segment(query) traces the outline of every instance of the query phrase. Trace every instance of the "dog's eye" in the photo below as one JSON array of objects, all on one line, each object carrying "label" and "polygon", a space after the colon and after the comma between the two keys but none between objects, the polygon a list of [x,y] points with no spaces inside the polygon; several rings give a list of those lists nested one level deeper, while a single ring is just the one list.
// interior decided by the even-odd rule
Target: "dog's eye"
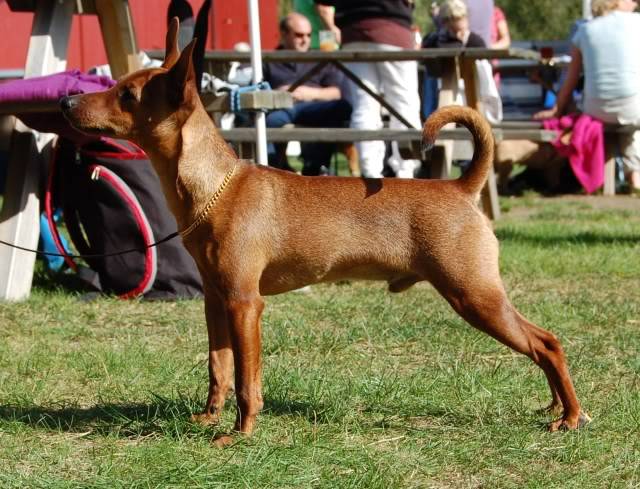
[{"label": "dog's eye", "polygon": [[137,99],[134,93],[128,88],[124,88],[120,94],[120,98],[121,102],[132,102],[137,100]]}]

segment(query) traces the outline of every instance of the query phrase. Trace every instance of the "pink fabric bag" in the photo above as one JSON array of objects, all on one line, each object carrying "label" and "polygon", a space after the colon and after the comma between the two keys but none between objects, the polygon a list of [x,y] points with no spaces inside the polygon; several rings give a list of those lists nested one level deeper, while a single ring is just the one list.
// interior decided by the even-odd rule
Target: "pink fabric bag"
[{"label": "pink fabric bag", "polygon": [[[0,83],[0,104],[4,103],[57,102],[65,96],[102,91],[112,87],[116,82],[109,77],[85,74],[76,69],[44,76],[17,80]],[[95,139],[95,137],[85,135],[77,131],[70,126],[59,110],[54,112],[28,113],[14,113],[26,125],[37,131],[56,133],[74,141],[79,144]]]},{"label": "pink fabric bag", "polygon": [[[558,118],[554,118],[543,121],[543,128],[550,130],[555,130],[559,132],[558,137],[551,143],[561,156],[568,157],[571,167],[576,177],[587,193],[592,193],[601,187],[604,182],[604,167],[605,161],[603,123],[585,114],[571,114]],[[568,131],[572,131],[568,142],[563,141],[562,135]]]}]

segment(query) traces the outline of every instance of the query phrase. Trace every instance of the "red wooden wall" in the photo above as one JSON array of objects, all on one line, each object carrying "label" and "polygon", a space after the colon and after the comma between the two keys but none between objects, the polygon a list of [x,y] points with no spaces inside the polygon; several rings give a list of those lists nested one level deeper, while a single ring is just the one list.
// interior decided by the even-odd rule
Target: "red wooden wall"
[{"label": "red wooden wall", "polygon": [[[237,42],[249,42],[249,26],[246,0],[214,0],[210,15],[209,36],[207,42],[207,49],[232,49]],[[12,12],[5,1],[0,0],[0,69],[20,69],[24,68],[33,14]],[[93,66],[106,63],[106,55],[102,41],[98,22],[95,16],[76,16],[73,20],[68,53],[68,68],[79,68],[84,71]],[[169,0],[129,0],[139,48],[143,50],[164,49],[164,42],[166,31],[166,17]],[[264,49],[271,49],[276,46],[278,38],[278,11],[277,0],[259,0],[260,9],[261,41]],[[189,0],[195,15],[205,0]]]}]

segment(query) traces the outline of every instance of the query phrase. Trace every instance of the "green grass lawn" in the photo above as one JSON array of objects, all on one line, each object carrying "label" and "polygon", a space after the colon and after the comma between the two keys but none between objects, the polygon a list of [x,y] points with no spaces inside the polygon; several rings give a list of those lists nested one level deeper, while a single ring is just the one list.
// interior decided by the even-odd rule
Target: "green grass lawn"
[{"label": "green grass lawn", "polygon": [[87,303],[40,272],[29,301],[0,305],[0,488],[43,487],[196,487],[299,488],[504,487],[577,488],[640,487],[640,199],[624,198],[625,205],[602,206],[597,199],[541,199],[533,196],[503,200],[504,218],[496,224],[504,279],[512,301],[528,318],[558,334],[565,348],[578,395],[593,422],[582,431],[550,434],[544,428],[551,417],[535,412],[551,400],[544,376],[534,364],[466,325],[427,284],[419,284],[404,294],[390,295],[380,283],[355,283],[314,286],[308,294],[292,293],[267,299],[263,325],[265,407],[254,436],[223,450],[210,443],[215,434],[228,430],[235,419],[234,399],[230,399],[221,426],[205,428],[188,423],[188,416],[202,407],[207,390],[206,335],[201,300],[167,303],[100,299]]}]

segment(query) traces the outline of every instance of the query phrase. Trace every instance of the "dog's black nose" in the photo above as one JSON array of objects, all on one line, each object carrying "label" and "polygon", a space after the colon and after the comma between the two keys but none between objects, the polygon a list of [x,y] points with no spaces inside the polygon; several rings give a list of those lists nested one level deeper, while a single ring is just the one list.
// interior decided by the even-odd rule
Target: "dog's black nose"
[{"label": "dog's black nose", "polygon": [[75,101],[73,97],[66,96],[68,97],[63,97],[60,101],[60,106],[63,111],[72,109],[77,104],[76,99]]}]

